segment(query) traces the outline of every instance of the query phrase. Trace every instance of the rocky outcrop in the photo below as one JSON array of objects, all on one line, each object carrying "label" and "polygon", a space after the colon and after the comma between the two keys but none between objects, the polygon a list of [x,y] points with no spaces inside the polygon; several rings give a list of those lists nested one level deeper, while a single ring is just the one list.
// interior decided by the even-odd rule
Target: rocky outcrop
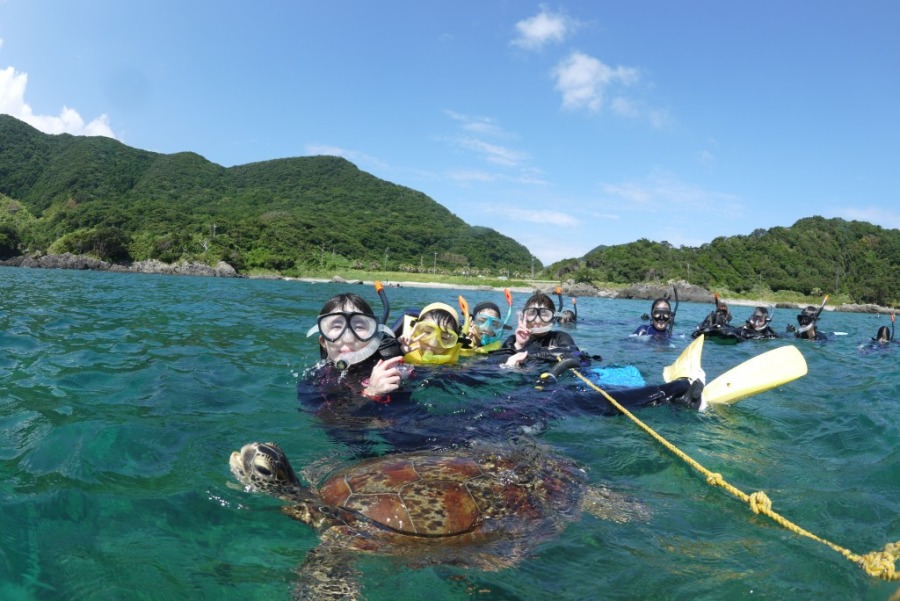
[{"label": "rocky outcrop", "polygon": [[140,273],[174,275],[183,275],[232,278],[240,277],[232,266],[223,261],[218,262],[215,267],[199,262],[182,262],[174,264],[170,264],[155,260],[141,261],[128,264],[114,264],[87,256],[65,253],[58,255],[27,255],[0,262],[0,265],[33,268],[89,270],[131,273]]},{"label": "rocky outcrop", "polygon": [[[574,283],[570,281],[562,285],[562,292],[564,296],[584,297],[603,297],[608,298],[652,300],[668,296],[674,300],[673,288],[677,287],[679,300],[687,302],[697,302],[704,303],[713,301],[713,294],[707,289],[681,281],[664,284],[656,283],[644,283],[636,284],[620,289],[607,289],[597,288],[589,284],[581,283]],[[557,288],[553,287],[542,290],[547,294],[554,295]]]}]

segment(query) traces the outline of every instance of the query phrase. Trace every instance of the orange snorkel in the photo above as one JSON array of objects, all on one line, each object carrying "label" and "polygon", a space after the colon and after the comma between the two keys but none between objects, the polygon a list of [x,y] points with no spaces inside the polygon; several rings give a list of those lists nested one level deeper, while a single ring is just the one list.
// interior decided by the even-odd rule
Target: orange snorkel
[{"label": "orange snorkel", "polygon": [[381,300],[383,307],[383,313],[381,321],[381,325],[386,325],[386,323],[390,313],[390,306],[389,301],[385,292],[384,287],[381,281],[375,280],[374,285],[375,289],[378,295]]}]

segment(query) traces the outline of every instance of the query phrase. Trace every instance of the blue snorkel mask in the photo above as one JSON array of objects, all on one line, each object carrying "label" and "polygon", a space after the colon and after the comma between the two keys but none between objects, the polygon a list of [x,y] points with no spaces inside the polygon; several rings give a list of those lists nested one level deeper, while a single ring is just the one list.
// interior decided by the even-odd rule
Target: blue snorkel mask
[{"label": "blue snorkel mask", "polygon": [[511,294],[508,289],[504,290],[508,306],[506,317],[502,320],[498,317],[481,313],[474,315],[473,322],[473,326],[478,329],[481,341],[481,346],[485,346],[501,340],[504,336],[504,332],[508,327],[512,312],[512,299]]}]

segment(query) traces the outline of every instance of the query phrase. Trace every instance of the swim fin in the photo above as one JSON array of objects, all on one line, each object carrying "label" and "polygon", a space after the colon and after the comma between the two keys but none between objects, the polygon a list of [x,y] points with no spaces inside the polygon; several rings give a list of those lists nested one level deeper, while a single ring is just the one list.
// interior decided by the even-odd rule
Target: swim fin
[{"label": "swim fin", "polygon": [[758,355],[740,364],[716,378],[703,388],[703,400],[710,404],[730,404],[789,382],[807,374],[807,364],[801,352],[794,346],[784,346]]},{"label": "swim fin", "polygon": [[[730,404],[794,380],[807,373],[807,365],[803,356],[795,346],[784,346],[758,355],[736,366],[713,380],[703,388],[702,398],[705,404]],[[702,349],[705,336],[701,335],[696,338],[682,353],[674,363],[664,368],[663,378],[666,383],[679,378],[705,381],[705,374],[701,365]]]},{"label": "swim fin", "polygon": [[663,378],[665,382],[670,382],[676,379],[683,378],[689,378],[691,381],[699,379],[705,383],[705,373],[702,368],[701,363],[702,352],[705,335],[700,335],[685,349],[672,365],[665,367],[663,371]]}]

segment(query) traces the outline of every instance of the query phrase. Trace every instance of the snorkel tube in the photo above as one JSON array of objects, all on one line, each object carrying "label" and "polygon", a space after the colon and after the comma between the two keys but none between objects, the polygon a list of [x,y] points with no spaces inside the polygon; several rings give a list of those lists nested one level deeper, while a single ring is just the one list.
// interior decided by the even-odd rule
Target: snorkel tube
[{"label": "snorkel tube", "polygon": [[669,335],[671,336],[674,328],[675,320],[676,315],[679,307],[679,299],[678,295],[677,286],[673,285],[673,289],[675,301],[675,307],[672,313],[671,318],[667,327]]},{"label": "snorkel tube", "polygon": [[895,316],[893,312],[891,315],[891,341],[895,340],[894,339],[894,328]]},{"label": "snorkel tube", "polygon": [[381,320],[381,325],[386,325],[388,319],[390,314],[390,304],[383,286],[382,282],[375,280],[374,285],[375,289],[383,305],[383,312]]},{"label": "snorkel tube", "polygon": [[559,305],[557,312],[557,316],[561,315],[563,310],[563,304],[562,289],[559,284],[556,288],[556,293],[558,300]]},{"label": "snorkel tube", "polygon": [[501,328],[501,331],[505,329],[508,325],[512,312],[513,301],[511,293],[509,289],[505,287],[504,294],[508,305],[508,309]]},{"label": "snorkel tube", "polygon": [[818,320],[828,300],[829,296],[830,295],[825,295],[825,296],[816,314],[815,319]]},{"label": "snorkel tube", "polygon": [[461,335],[460,339],[463,344],[463,348],[467,348],[471,346],[471,341],[468,335],[471,327],[472,317],[470,314],[469,306],[467,300],[462,295],[458,295],[458,302],[461,312],[464,317],[463,325],[461,323]]}]

